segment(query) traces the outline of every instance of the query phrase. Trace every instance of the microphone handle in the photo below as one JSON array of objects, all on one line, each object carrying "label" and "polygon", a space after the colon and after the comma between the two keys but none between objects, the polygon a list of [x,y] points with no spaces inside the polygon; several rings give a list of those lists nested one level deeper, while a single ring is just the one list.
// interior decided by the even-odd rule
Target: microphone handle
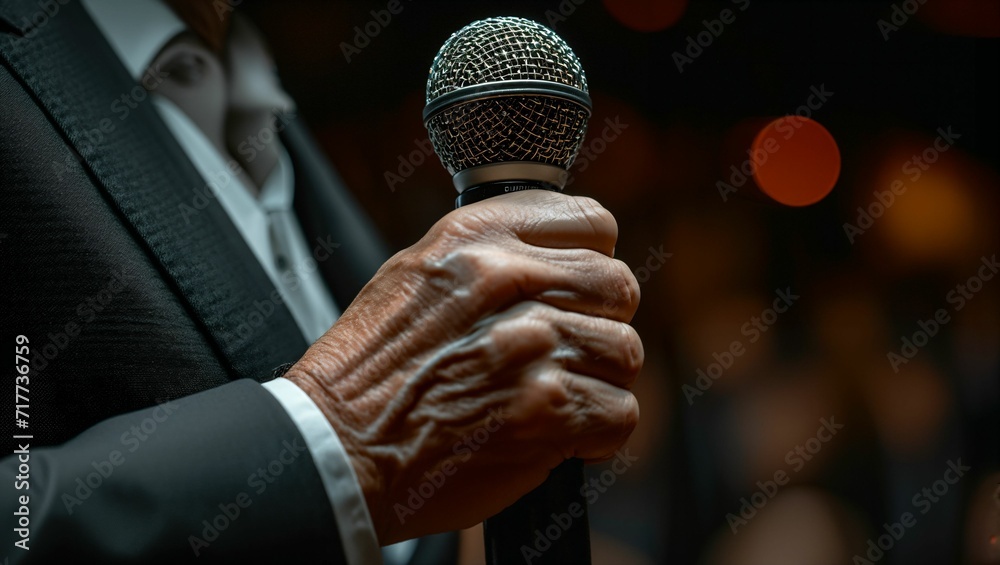
[{"label": "microphone handle", "polygon": [[544,483],[496,515],[484,521],[484,535],[487,565],[591,565],[589,525],[586,501],[582,493],[584,483],[583,460],[574,458],[565,461],[551,471]]},{"label": "microphone handle", "polygon": [[[565,461],[551,471],[545,482],[496,515],[484,521],[484,536],[487,565],[591,565],[588,506],[583,493],[584,482],[583,461],[575,458]],[[506,193],[532,189],[561,191],[560,187],[544,182],[529,180],[513,180],[493,182],[469,188],[456,198],[456,208]]]}]

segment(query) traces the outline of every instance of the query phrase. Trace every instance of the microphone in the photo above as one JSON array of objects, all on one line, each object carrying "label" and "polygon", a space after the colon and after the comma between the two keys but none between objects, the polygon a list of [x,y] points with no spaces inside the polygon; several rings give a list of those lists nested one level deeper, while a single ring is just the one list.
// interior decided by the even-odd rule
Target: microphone
[{"label": "microphone", "polygon": [[579,60],[566,43],[551,30],[531,20],[512,17],[498,17],[473,22],[451,36],[440,49],[431,66],[423,119],[433,146],[459,193],[457,207],[500,194],[531,188],[562,191],[571,166],[583,142],[591,107],[585,74]]},{"label": "microphone", "polygon": [[[430,67],[423,120],[434,148],[457,188],[456,208],[506,193],[531,189],[562,191],[570,168],[583,142],[592,108],[582,64],[566,43],[553,31],[533,21],[514,17],[497,17],[473,22],[452,35],[442,46]],[[590,563],[590,544],[582,460],[569,458],[552,471],[544,483],[483,524],[487,564],[500,565],[528,562],[537,565]]]}]

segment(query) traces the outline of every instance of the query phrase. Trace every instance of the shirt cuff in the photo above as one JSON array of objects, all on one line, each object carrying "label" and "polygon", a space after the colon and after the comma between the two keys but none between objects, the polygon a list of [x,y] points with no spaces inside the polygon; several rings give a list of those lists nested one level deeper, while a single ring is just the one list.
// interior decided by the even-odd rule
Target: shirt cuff
[{"label": "shirt cuff", "polygon": [[348,565],[382,564],[382,556],[363,494],[347,453],[334,430],[318,407],[301,388],[285,378],[278,378],[261,385],[277,399],[297,426],[316,465],[334,514]]}]

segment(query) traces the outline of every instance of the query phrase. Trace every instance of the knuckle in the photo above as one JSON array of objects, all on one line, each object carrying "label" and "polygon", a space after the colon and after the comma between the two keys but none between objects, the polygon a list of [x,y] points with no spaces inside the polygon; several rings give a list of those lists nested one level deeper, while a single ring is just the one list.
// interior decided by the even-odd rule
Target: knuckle
[{"label": "knuckle", "polygon": [[539,301],[534,300],[521,303],[516,307],[520,314],[533,323],[542,324],[552,327],[553,308]]},{"label": "knuckle", "polygon": [[617,415],[616,421],[618,425],[618,447],[623,446],[639,424],[639,401],[632,392],[622,395],[619,408],[620,414]]},{"label": "knuckle", "polygon": [[638,306],[641,296],[640,284],[633,273],[625,263],[621,263],[624,270],[627,290],[627,302],[633,309]]},{"label": "knuckle", "polygon": [[622,303],[628,311],[633,312],[639,303],[640,297],[640,286],[636,278],[627,265],[623,261],[616,259],[612,259],[613,264],[611,276],[616,280],[614,285],[615,293],[614,299]]},{"label": "knuckle", "polygon": [[547,356],[558,344],[558,334],[546,319],[529,314],[534,307],[527,305],[520,307],[522,312],[498,320],[489,325],[485,333],[489,355],[497,366],[505,364],[502,360],[521,357],[536,358]]},{"label": "knuckle", "polygon": [[566,425],[566,420],[572,418],[573,414],[567,415],[563,407],[571,401],[571,395],[565,384],[548,370],[545,374],[534,376],[519,386],[518,396],[512,418],[517,424],[512,428],[519,440],[527,442],[537,442],[544,438],[551,438],[555,431]]},{"label": "knuckle", "polygon": [[644,361],[644,348],[640,337],[635,329],[630,325],[623,323],[619,325],[622,329],[622,344],[624,351],[624,368],[629,378],[629,384],[632,384],[638,376],[642,368]]},{"label": "knuckle", "polygon": [[511,336],[512,332],[508,323],[502,322],[496,322],[488,326],[482,334],[477,344],[479,350],[488,367],[492,370],[505,365],[508,357],[511,353]]},{"label": "knuckle", "polygon": [[477,248],[465,250],[464,263],[474,293],[481,297],[505,294],[507,289],[516,284],[515,270],[506,254],[492,249]]},{"label": "knuckle", "polygon": [[490,254],[477,246],[471,245],[462,245],[452,250],[448,255],[446,259],[446,263],[452,270],[464,273],[471,277],[484,277],[489,275],[493,270]]},{"label": "knuckle", "polygon": [[640,417],[640,412],[638,400],[634,394],[628,393],[623,396],[621,409],[622,415],[619,420],[621,428],[621,443],[623,445],[638,425]]},{"label": "knuckle", "polygon": [[501,285],[505,270],[503,255],[482,245],[465,244],[425,255],[421,264],[424,275],[433,287],[457,293],[460,289],[468,289],[471,294],[492,292]]},{"label": "knuckle", "polygon": [[569,392],[563,379],[558,376],[555,371],[549,371],[533,380],[529,393],[531,397],[537,399],[539,409],[548,412],[555,408],[563,406],[569,402],[570,398]]}]

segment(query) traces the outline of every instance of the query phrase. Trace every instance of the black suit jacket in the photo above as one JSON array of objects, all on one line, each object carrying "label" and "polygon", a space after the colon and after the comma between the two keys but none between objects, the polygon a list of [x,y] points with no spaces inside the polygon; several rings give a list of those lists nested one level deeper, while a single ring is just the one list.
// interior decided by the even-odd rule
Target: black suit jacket
[{"label": "black suit jacket", "polygon": [[[3,402],[5,436],[31,435],[24,439],[9,439],[0,470],[0,510],[5,515],[0,541],[11,563],[49,563],[68,558],[92,562],[222,562],[295,557],[345,561],[334,518],[318,474],[298,430],[272,396],[259,386],[276,368],[298,359],[308,346],[260,265],[186,156],[81,6],[72,1],[3,0],[0,5],[0,240],[3,344],[14,349],[17,334],[29,339],[25,428],[14,429],[13,376]],[[338,304],[345,307],[386,257],[383,246],[296,118],[282,134],[296,170],[296,208],[311,245],[333,250],[319,265]],[[422,543],[415,561],[442,562],[454,559],[454,539],[438,538]],[[27,496],[28,551],[14,547],[20,536],[9,523],[20,519],[20,496]],[[21,458],[27,460],[29,476],[19,481]]]}]

